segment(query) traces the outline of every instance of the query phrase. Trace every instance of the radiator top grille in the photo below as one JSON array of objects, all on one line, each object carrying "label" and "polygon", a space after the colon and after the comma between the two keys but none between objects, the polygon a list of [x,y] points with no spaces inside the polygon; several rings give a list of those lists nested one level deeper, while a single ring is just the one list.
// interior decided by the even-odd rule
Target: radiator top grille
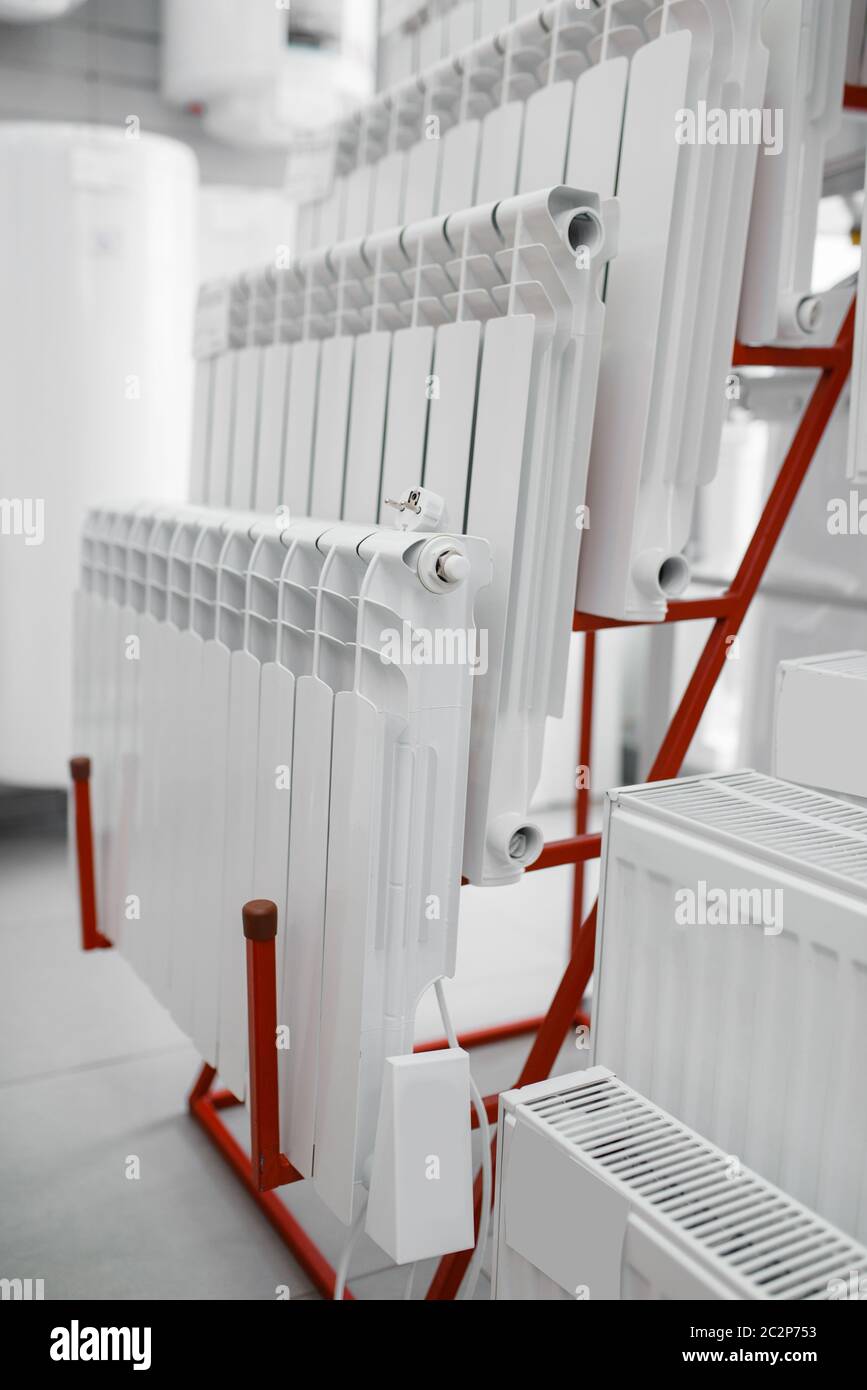
[{"label": "radiator top grille", "polygon": [[867,653],[861,652],[850,652],[839,655],[795,663],[799,670],[815,672],[832,672],[836,675],[845,676],[849,675],[862,679],[867,678]]},{"label": "radiator top grille", "polygon": [[726,1268],[752,1284],[762,1297],[787,1300],[824,1300],[840,1296],[839,1289],[867,1289],[867,1250],[751,1171],[738,1167],[735,1160],[635,1092],[612,1074],[522,1103],[522,1108],[645,1203]]},{"label": "radiator top grille", "polygon": [[617,793],[617,803],[626,807],[634,803],[659,810],[688,822],[737,837],[751,846],[791,857],[801,869],[807,865],[828,871],[861,885],[867,885],[867,810],[802,787],[750,771],[717,776],[686,778],[676,782],[653,784]]}]

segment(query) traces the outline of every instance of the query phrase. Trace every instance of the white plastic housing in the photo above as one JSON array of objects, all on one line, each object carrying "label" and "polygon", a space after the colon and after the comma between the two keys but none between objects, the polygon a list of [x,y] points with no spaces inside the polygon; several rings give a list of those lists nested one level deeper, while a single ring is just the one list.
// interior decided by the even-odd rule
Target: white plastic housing
[{"label": "white plastic housing", "polygon": [[365,1225],[368,1234],[398,1265],[472,1247],[474,1239],[469,1055],[461,1049],[444,1050],[386,1059]]}]

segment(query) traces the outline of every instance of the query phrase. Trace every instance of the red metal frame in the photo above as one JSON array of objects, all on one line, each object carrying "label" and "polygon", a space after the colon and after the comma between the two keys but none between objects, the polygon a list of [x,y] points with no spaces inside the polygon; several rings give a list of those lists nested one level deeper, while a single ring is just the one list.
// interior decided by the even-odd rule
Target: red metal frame
[{"label": "red metal frame", "polygon": [[[317,1291],[327,1299],[333,1298],[336,1276],[333,1268],[280,1199],[273,1192],[261,1190],[253,1174],[249,1155],[235,1139],[220,1117],[219,1111],[239,1103],[231,1092],[211,1090],[216,1074],[212,1067],[204,1065],[188,1098],[190,1113],[223,1157],[312,1282]],[[347,1289],[343,1298],[350,1300],[354,1297]]]},{"label": "red metal frame", "polygon": [[[737,636],[851,370],[855,309],[853,304],[833,347],[784,349],[735,347],[734,366],[760,365],[820,370],[821,375],[729,592],[709,599],[680,601],[669,604],[667,623],[712,619],[715,624],[648,776],[651,782],[677,776],[726,659],[730,643]],[[271,1189],[301,1177],[280,1151],[277,1076],[275,942],[277,910],[272,903],[248,903],[243,915],[247,955],[251,1115],[251,1160],[221,1120],[219,1111],[239,1103],[231,1092],[214,1090],[215,1069],[205,1064],[189,1097],[189,1109],[322,1295],[332,1298],[336,1279],[333,1268]],[[547,844],[531,871],[574,865],[572,947],[569,962],[546,1015],[461,1035],[458,1042],[467,1049],[534,1033],[534,1039],[516,1086],[546,1079],[571,1028],[589,1020],[579,1010],[593,970],[597,904],[583,921],[584,864],[601,856],[601,835],[587,832],[590,790],[580,785],[576,797],[576,836]],[[112,945],[97,929],[88,758],[72,759],[83,950]],[[578,765],[590,766],[596,633],[606,629],[638,625],[576,612],[573,630],[584,634],[584,663]],[[429,1301],[455,1299],[472,1252],[460,1252],[442,1259],[426,1296]],[[846,106],[867,111],[867,88],[846,88]],[[484,1098],[488,1117],[496,1120],[498,1095]],[[445,1039],[420,1045],[417,1052],[447,1047]],[[480,1222],[481,1179],[476,1180],[476,1228]]]}]

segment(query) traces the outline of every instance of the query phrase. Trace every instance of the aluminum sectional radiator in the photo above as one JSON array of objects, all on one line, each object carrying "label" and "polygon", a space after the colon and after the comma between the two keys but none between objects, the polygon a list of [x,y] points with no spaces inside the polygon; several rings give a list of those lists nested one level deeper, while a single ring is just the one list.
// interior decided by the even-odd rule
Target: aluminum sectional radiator
[{"label": "aluminum sectional radiator", "polygon": [[811,293],[819,203],[822,198],[826,153],[843,124],[841,94],[845,81],[851,10],[850,0],[769,0],[762,21],[762,36],[771,53],[764,107],[776,126],[777,152],[759,160],[750,227],[738,325],[739,336],[745,343],[804,342],[819,330],[823,313],[821,300]]},{"label": "aluminum sectional radiator", "polygon": [[[618,253],[605,281],[606,327],[589,481],[589,526],[582,542],[577,609],[625,620],[659,621],[690,580],[686,549],[697,489],[712,480],[717,466],[758,158],[775,217],[753,260],[780,262],[784,214],[776,165],[797,173],[797,153],[784,159],[758,154],[769,57],[761,26],[765,0],[673,0],[660,5],[630,0],[590,8],[560,0],[546,5],[507,6],[482,13],[479,34],[430,22],[419,30],[417,71],[403,74],[336,132],[334,188],[301,217],[300,236],[305,250],[349,237],[378,235],[385,215],[409,220],[563,181],[620,201],[621,231]],[[767,26],[776,50],[791,48],[787,35]],[[773,306],[784,286],[771,272]],[[813,175],[805,173],[807,202]]]},{"label": "aluminum sectional radiator", "polygon": [[637,1092],[602,1066],[501,1094],[493,1288],[494,1299],[571,1300],[858,1300],[867,1286],[867,1250]]},{"label": "aluminum sectional radiator", "polygon": [[698,488],[712,481],[717,467],[757,156],[755,141],[709,144],[699,126],[701,112],[752,110],[762,106],[768,59],[760,34],[761,3],[730,4],[725,0],[674,5],[644,21],[649,40],[630,59],[616,188],[621,210],[621,246],[607,284],[605,342],[588,486],[590,528],[581,555],[577,600],[579,610],[632,621],[662,621],[669,601],[685,590],[691,573],[685,555]]},{"label": "aluminum sectional radiator", "polygon": [[308,254],[294,269],[243,277],[232,285],[205,287],[199,304],[193,498],[216,506],[285,508],[293,518],[308,515],[485,536],[491,544],[495,578],[481,597],[477,617],[482,649],[475,681],[464,873],[474,883],[512,882],[541,850],[542,836],[527,814],[539,773],[545,719],[562,714],[585,485],[602,335],[601,275],[616,243],[616,208],[593,193],[560,186],[401,226]]},{"label": "aluminum sectional radiator", "polygon": [[867,996],[867,811],[803,788],[748,771],[637,787],[609,794],[605,815],[592,1056],[641,1092],[853,1236],[867,1237],[867,1083],[863,1063],[863,1022]]},{"label": "aluminum sectional radiator", "polygon": [[284,1151],[341,1219],[351,1219],[364,1165],[373,1150],[384,1059],[412,1051],[415,1005],[430,983],[454,972],[470,721],[474,606],[491,573],[489,546],[475,539],[305,520],[275,527],[274,518],[197,508],[91,512],[85,525],[81,587],[76,598],[76,737],[94,758],[94,805],[101,930],[118,946],[237,1096],[246,1086],[246,989],[240,907],[252,897],[270,897],[279,909],[282,1114]]}]

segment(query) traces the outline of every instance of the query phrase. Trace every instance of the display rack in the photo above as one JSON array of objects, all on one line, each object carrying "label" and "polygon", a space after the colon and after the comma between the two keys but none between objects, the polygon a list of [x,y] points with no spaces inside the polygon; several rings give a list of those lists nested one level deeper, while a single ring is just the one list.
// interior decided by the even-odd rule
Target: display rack
[{"label": "display rack", "polygon": [[[817,370],[820,376],[730,589],[716,597],[670,603],[666,623],[712,620],[714,625],[646,780],[676,778],[725,663],[731,642],[739,632],[852,368],[855,310],[853,302],[834,345],[828,347],[750,348],[736,343],[732,365]],[[244,907],[243,926],[246,938],[250,1075],[251,1158],[226,1127],[220,1112],[240,1103],[230,1091],[213,1089],[217,1073],[209,1064],[203,1067],[188,1098],[190,1112],[230,1166],[317,1289],[326,1298],[333,1296],[336,1272],[273,1190],[301,1177],[280,1151],[276,1048],[276,906],[260,902]],[[584,867],[601,854],[601,834],[588,832],[590,789],[581,785],[576,798],[576,834],[570,838],[548,843],[528,872],[571,865],[575,868],[570,959],[546,1015],[459,1035],[459,1044],[468,1050],[516,1037],[535,1035],[516,1087],[547,1079],[571,1028],[590,1020],[580,1010],[594,966],[596,904],[584,918]],[[102,949],[112,945],[98,930],[90,807],[90,761],[78,756],[72,763],[83,950]],[[572,629],[584,636],[578,763],[589,767],[593,719],[596,635],[605,629],[644,626],[576,612]],[[469,1250],[443,1257],[425,1297],[432,1301],[455,1299],[470,1258]],[[867,88],[846,89],[846,106],[867,111]],[[496,1121],[499,1096],[485,1097],[487,1116]],[[476,1229],[480,1221],[481,1181],[476,1178]],[[449,1046],[443,1039],[415,1048],[422,1052]]]}]

